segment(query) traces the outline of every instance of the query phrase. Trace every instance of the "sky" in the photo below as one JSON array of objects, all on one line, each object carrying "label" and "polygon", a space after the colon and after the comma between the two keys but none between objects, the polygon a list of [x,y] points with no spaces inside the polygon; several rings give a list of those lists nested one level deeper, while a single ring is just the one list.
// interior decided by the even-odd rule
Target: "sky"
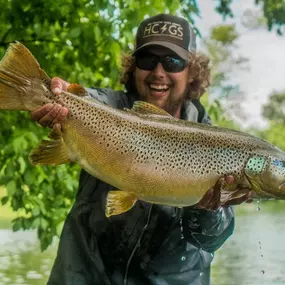
[{"label": "sky", "polygon": [[252,30],[245,28],[242,24],[244,12],[249,9],[257,11],[261,11],[258,7],[254,6],[254,0],[237,0],[233,1],[232,8],[235,15],[234,19],[229,19],[224,22],[222,18],[214,9],[216,5],[217,1],[209,0],[197,0],[199,6],[201,18],[196,19],[196,25],[199,29],[203,37],[208,35],[211,28],[216,25],[224,23],[228,24],[235,23],[239,35],[237,52],[241,55],[249,59],[248,65],[250,70],[244,71],[238,71],[232,75],[231,81],[234,83],[239,83],[241,91],[244,93],[245,100],[240,101],[242,112],[246,114],[246,119],[236,118],[245,127],[253,126],[259,128],[265,127],[266,123],[261,116],[261,105],[267,102],[268,95],[275,91],[281,91],[285,90],[285,34],[283,37],[279,36],[273,31],[269,32],[266,27]]}]

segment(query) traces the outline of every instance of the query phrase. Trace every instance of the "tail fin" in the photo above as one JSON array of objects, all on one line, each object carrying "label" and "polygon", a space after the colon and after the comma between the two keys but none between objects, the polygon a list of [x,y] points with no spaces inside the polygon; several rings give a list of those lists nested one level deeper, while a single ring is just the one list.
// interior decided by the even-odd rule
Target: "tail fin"
[{"label": "tail fin", "polygon": [[19,42],[10,45],[3,58],[0,63],[0,109],[13,110],[24,110],[31,111],[39,107],[48,102],[52,101],[52,96],[49,87],[50,79],[40,67],[37,61],[27,48]]}]

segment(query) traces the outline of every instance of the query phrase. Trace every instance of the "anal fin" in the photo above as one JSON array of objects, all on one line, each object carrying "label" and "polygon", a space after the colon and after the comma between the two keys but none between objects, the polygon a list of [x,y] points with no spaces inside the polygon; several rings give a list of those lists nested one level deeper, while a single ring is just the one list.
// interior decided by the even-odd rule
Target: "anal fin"
[{"label": "anal fin", "polygon": [[114,215],[118,215],[127,211],[132,208],[137,201],[138,200],[137,196],[129,192],[116,190],[108,192],[107,197],[105,213],[106,217],[109,217]]}]

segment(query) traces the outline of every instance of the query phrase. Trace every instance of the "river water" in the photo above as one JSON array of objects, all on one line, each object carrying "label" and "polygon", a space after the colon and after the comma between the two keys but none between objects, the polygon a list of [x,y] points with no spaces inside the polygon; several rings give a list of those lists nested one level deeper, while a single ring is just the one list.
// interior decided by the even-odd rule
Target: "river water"
[{"label": "river water", "polygon": [[[224,245],[221,249],[216,252],[212,270],[212,285],[285,285],[285,202],[264,202],[259,205],[253,204],[237,206],[236,211],[236,229],[233,235]],[[12,233],[10,229],[0,229],[0,285],[41,285],[45,284],[55,257],[57,241],[46,251],[41,253],[39,249],[39,245],[34,231]]]}]

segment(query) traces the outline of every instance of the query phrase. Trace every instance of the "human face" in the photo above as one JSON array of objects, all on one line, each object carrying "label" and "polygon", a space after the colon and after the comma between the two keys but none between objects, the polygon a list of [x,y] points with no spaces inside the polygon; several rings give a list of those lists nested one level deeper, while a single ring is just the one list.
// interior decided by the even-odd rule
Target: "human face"
[{"label": "human face", "polygon": [[[185,69],[180,72],[169,72],[165,71],[161,63],[159,62],[153,70],[144,70],[136,67],[134,71],[136,88],[138,92],[139,99],[153,104],[165,110],[172,115],[176,117],[180,117],[180,113],[181,109],[189,83],[192,81],[189,75],[189,67],[190,66],[186,65]],[[174,52],[166,48],[157,46],[147,48],[143,51],[154,55],[163,56],[177,56]]]}]

